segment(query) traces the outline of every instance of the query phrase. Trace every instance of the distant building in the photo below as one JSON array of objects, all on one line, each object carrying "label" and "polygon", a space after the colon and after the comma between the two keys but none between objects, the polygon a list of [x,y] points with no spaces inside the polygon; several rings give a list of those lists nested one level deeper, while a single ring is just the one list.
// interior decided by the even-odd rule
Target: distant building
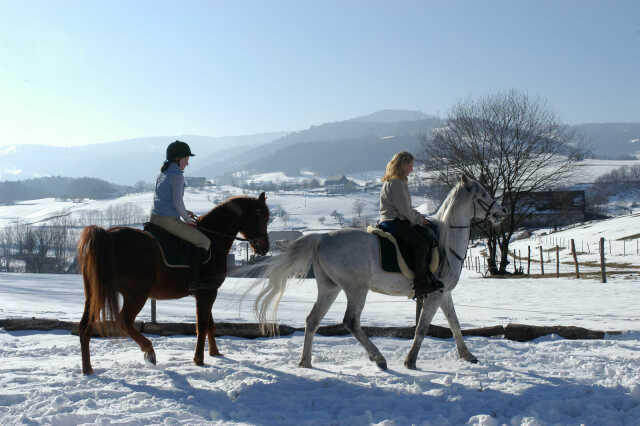
[{"label": "distant building", "polygon": [[355,192],[361,190],[358,184],[342,175],[343,176],[337,176],[331,177],[326,179],[324,184],[326,192],[330,194],[343,194]]},{"label": "distant building", "polygon": [[542,227],[563,226],[574,223],[583,222],[585,219],[586,204],[584,191],[581,190],[577,191],[554,191],[532,192],[520,195],[519,209],[522,214],[528,215],[523,225],[527,227]]},{"label": "distant building", "polygon": [[303,234],[301,231],[293,230],[284,230],[282,231],[272,231],[268,232],[269,239],[272,251],[283,251],[287,248],[291,241],[293,241],[303,236]]},{"label": "distant building", "polygon": [[185,177],[186,184],[190,187],[200,187],[207,186],[208,184],[207,179],[204,177]]}]

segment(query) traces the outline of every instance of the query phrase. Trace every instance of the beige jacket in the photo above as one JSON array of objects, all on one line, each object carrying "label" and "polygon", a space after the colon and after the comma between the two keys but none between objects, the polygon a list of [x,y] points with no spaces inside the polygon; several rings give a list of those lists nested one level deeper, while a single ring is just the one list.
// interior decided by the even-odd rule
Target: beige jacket
[{"label": "beige jacket", "polygon": [[380,194],[380,221],[393,220],[397,218],[408,220],[413,224],[423,224],[424,216],[412,208],[410,195],[407,182],[401,179],[392,179],[384,182]]}]

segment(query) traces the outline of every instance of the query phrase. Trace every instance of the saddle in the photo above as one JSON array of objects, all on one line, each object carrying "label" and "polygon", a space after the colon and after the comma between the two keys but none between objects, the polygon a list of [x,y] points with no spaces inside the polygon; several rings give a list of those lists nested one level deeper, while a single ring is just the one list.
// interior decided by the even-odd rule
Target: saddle
[{"label": "saddle", "polygon": [[[404,253],[397,241],[393,235],[377,227],[369,226],[366,232],[376,235],[380,241],[381,266],[383,270],[387,272],[402,273],[407,279],[412,281],[415,277],[412,262],[408,264],[407,260],[412,258],[408,255],[406,251]],[[431,251],[431,257],[429,265],[430,270],[434,275],[439,267],[440,259],[439,250],[435,249]]]},{"label": "saddle", "polygon": [[[144,222],[143,227],[144,231],[150,235],[158,244],[164,262],[167,267],[178,268],[189,268],[191,263],[191,258],[200,252],[197,247],[189,242],[170,233],[161,227],[150,222]],[[211,257],[211,249],[206,254],[205,258],[201,259],[201,263],[207,263]]]}]

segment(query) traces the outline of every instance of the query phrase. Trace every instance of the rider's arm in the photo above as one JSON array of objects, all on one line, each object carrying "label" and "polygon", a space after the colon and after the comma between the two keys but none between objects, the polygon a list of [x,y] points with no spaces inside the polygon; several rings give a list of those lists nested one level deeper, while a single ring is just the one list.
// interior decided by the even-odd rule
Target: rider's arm
[{"label": "rider's arm", "polygon": [[184,178],[182,174],[176,174],[171,176],[171,184],[173,200],[173,203],[180,216],[184,221],[188,223],[193,222],[192,218],[189,214],[184,205],[183,199],[185,183]]},{"label": "rider's arm", "polygon": [[392,179],[390,182],[389,195],[402,220],[403,219],[409,220],[412,224],[423,224],[424,216],[411,207],[411,200],[407,184],[399,179]]}]

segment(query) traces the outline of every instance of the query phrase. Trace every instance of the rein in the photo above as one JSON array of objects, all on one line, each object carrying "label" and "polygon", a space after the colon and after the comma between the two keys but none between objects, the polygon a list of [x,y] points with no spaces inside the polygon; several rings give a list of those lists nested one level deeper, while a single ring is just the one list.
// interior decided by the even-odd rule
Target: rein
[{"label": "rein", "polygon": [[237,236],[213,230],[202,226],[198,224],[196,227],[199,230],[212,234],[240,241],[245,241],[247,242],[251,240],[243,238]]},{"label": "rein", "polygon": [[256,238],[244,238],[229,234],[213,230],[202,226],[198,224],[196,228],[207,233],[208,233],[224,237],[235,240],[246,242],[251,242],[266,238],[266,236],[262,235]]}]

